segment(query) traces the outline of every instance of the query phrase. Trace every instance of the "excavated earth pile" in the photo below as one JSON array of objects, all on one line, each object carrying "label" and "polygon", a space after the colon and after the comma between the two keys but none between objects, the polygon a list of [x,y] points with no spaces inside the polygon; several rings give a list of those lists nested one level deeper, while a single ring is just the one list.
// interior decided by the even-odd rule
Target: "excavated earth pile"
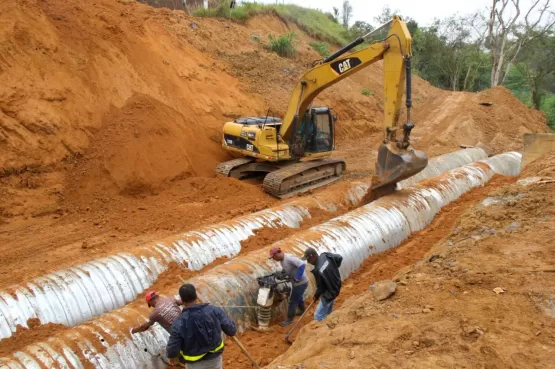
[{"label": "excavated earth pile", "polygon": [[[284,114],[291,89],[310,62],[320,57],[309,45],[311,38],[295,26],[271,15],[256,16],[244,26],[224,20],[192,18],[182,12],[151,8],[137,3],[100,0],[94,3],[53,0],[48,2],[7,0],[0,4],[0,13],[5,21],[0,26],[0,71],[3,81],[0,90],[0,242],[5,264],[0,273],[0,287],[19,282],[70,263],[108,254],[112,248],[124,249],[274,205],[278,201],[262,192],[260,184],[213,177],[214,165],[229,158],[220,147],[222,123],[240,116],[267,113],[270,106],[274,115]],[[546,132],[545,116],[522,105],[503,88],[483,92],[494,105],[481,106],[482,95],[440,91],[417,77],[414,82],[415,146],[429,151],[429,157],[458,149],[459,144],[474,145],[479,141],[499,152],[519,148],[521,132]],[[347,178],[364,178],[372,175],[376,148],[382,137],[383,92],[382,67],[379,63],[323,92],[315,103],[334,107],[339,116],[337,156],[345,157],[348,165]],[[282,58],[266,50],[267,33],[279,34],[295,30],[298,54],[292,59]],[[373,95],[363,96],[362,89],[372,89]],[[36,250],[41,250],[43,256],[38,259]]]}]

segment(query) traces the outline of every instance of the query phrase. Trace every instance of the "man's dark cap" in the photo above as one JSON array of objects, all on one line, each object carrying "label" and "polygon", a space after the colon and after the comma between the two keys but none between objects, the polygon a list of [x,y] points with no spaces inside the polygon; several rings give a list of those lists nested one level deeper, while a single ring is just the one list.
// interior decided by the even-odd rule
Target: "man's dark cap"
[{"label": "man's dark cap", "polygon": [[317,251],[313,248],[307,248],[304,253],[303,257],[300,259],[305,260],[306,260],[312,256],[318,256],[318,255]]}]

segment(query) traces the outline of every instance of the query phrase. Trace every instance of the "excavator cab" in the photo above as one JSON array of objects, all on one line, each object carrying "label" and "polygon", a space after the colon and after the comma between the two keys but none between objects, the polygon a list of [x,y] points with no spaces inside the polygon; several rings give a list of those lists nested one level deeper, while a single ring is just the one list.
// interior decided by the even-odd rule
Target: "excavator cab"
[{"label": "excavator cab", "polygon": [[306,127],[307,130],[306,137],[305,155],[309,156],[313,154],[328,152],[332,151],[334,148],[334,126],[337,116],[332,115],[332,109],[325,107],[319,107],[317,108],[312,108],[305,116],[305,120],[308,120]]},{"label": "excavator cab", "polygon": [[329,153],[334,149],[335,145],[334,141],[335,123],[337,119],[336,115],[332,113],[333,109],[326,107],[314,107],[306,111],[301,122],[298,127],[293,142],[293,154],[297,157],[305,157],[318,156],[324,153]]}]

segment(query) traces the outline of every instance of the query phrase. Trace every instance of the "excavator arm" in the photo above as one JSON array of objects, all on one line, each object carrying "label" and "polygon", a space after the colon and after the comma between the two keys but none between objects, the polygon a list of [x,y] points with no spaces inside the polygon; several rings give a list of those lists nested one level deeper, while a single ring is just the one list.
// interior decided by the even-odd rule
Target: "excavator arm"
[{"label": "excavator arm", "polygon": [[[410,132],[414,126],[410,121],[411,89],[410,61],[412,54],[412,39],[406,24],[396,15],[393,20],[354,41],[323,60],[304,75],[294,89],[279,134],[293,149],[297,146],[294,141],[301,138],[297,136],[297,129],[303,116],[316,96],[323,90],[356,73],[380,60],[384,60],[384,89],[385,94],[384,113],[385,139],[378,151],[378,159],[376,165],[376,174],[372,180],[372,190],[387,186],[388,193],[397,182],[417,173],[426,167],[427,159],[424,153],[413,150],[410,144]],[[345,55],[348,52],[368,39],[373,35],[390,26],[386,39],[372,44],[358,51]],[[399,128],[400,110],[406,82],[407,122]],[[402,136],[398,131],[402,129]]]},{"label": "excavator arm", "polygon": [[[371,65],[380,60],[384,60],[384,84],[386,100],[385,109],[385,127],[395,127],[398,121],[402,98],[405,88],[405,58],[411,58],[411,37],[405,23],[396,16],[393,20],[366,35],[359,38],[323,60],[321,64],[316,66],[304,74],[294,89],[290,98],[287,111],[280,130],[280,136],[287,141],[294,131],[293,127],[299,119],[299,115],[304,113],[317,95],[322,91],[331,86]],[[382,42],[374,43],[360,50],[339,58],[346,53],[391,24],[387,39]]]},{"label": "excavator arm", "polygon": [[[410,145],[409,136],[414,125],[410,122],[411,88],[410,62],[411,54],[411,37],[406,25],[399,17],[394,17],[390,22],[350,43],[318,63],[303,76],[292,92],[287,111],[282,121],[274,116],[242,118],[225,124],[222,146],[226,149],[246,156],[218,164],[216,171],[220,175],[242,178],[263,173],[265,191],[279,197],[289,196],[330,183],[341,178],[346,163],[338,158],[326,158],[333,150],[333,123],[335,119],[328,108],[321,110],[310,107],[313,101],[321,91],[362,70],[378,61],[383,60],[385,100],[384,105],[384,116],[385,134],[384,141],[378,150],[375,175],[372,179],[370,198],[374,199],[394,189],[397,182],[421,171],[428,163],[424,153],[413,150]],[[388,35],[384,40],[372,43],[358,51],[352,51],[355,47],[362,44],[378,32],[387,29]],[[407,121],[399,127],[400,110],[406,87]],[[316,160],[299,161],[306,156]]]}]

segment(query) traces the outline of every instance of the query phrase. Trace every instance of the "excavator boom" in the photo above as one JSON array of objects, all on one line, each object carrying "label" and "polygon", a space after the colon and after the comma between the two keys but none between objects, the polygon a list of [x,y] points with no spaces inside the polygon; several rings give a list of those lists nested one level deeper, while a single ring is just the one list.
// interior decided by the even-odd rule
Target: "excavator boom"
[{"label": "excavator boom", "polygon": [[[413,124],[410,120],[411,96],[411,80],[410,67],[412,39],[406,24],[396,15],[392,21],[357,39],[319,62],[304,74],[293,90],[289,101],[288,108],[283,120],[272,117],[260,117],[242,118],[224,125],[223,147],[227,150],[247,156],[220,164],[215,170],[221,175],[243,178],[254,173],[265,173],[264,190],[279,197],[310,188],[315,188],[340,178],[345,169],[345,162],[339,159],[325,159],[334,150],[334,125],[336,117],[331,113],[331,109],[311,107],[314,99],[325,89],[383,59],[385,99],[384,113],[385,138],[379,149],[375,175],[372,180],[371,190],[376,197],[395,188],[396,183],[421,171],[427,164],[426,154],[413,150],[409,139]],[[384,40],[372,43],[357,51],[351,51],[371,38],[376,33],[389,27],[388,35]],[[399,127],[400,109],[406,88],[407,122]],[[304,158],[316,159],[309,162],[298,162]]]},{"label": "excavator boom", "polygon": [[[321,64],[308,71],[301,79],[294,90],[279,134],[293,146],[295,141],[295,133],[300,120],[299,113],[306,111],[313,100],[321,91],[383,58],[385,99],[384,110],[385,139],[379,150],[371,188],[373,200],[394,190],[396,183],[421,171],[427,166],[427,158],[424,153],[413,149],[410,144],[410,133],[414,125],[410,120],[410,111],[412,104],[411,66],[412,48],[412,38],[405,23],[398,17],[354,41],[323,60]],[[384,41],[372,44],[359,51],[344,55],[378,32],[389,27],[388,36]],[[403,95],[406,91],[407,122],[400,127],[399,122]]]}]

